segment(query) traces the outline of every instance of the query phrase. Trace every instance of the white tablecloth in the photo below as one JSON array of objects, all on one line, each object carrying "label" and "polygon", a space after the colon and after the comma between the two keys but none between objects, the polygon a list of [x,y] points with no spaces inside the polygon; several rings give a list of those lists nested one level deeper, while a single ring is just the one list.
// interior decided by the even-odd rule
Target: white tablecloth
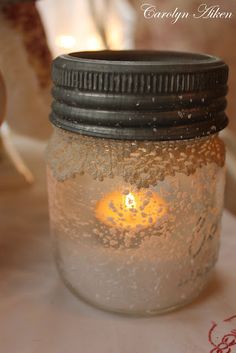
[{"label": "white tablecloth", "polygon": [[[236,319],[226,323],[223,320],[236,314],[236,218],[225,211],[223,219],[222,243],[220,257],[215,273],[209,286],[203,294],[192,304],[180,310],[166,315],[148,318],[134,318],[124,317],[103,312],[93,308],[76,299],[62,284],[56,272],[51,254],[50,247],[45,179],[45,169],[42,156],[43,146],[28,141],[23,143],[20,139],[22,152],[31,168],[36,176],[36,181],[33,186],[28,188],[3,192],[0,199],[0,222],[1,226],[0,241],[0,353],[159,353],[203,353],[210,352],[213,347],[208,340],[208,333],[214,320],[218,325],[212,332],[213,341],[217,343],[222,339],[223,331],[228,332],[232,327],[236,329]],[[235,344],[230,352],[236,352]]]}]

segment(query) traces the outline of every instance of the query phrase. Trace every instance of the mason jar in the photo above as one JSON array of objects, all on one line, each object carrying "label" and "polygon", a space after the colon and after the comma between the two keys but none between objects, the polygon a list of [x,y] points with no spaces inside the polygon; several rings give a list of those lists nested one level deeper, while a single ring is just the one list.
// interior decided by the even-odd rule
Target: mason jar
[{"label": "mason jar", "polygon": [[151,51],[103,51],[99,52],[82,52],[59,56],[53,62],[53,100],[51,121],[55,127],[47,152],[48,172],[48,186],[53,247],[58,270],[64,283],[76,296],[100,308],[114,312],[137,315],[150,315],[171,310],[186,304],[198,296],[209,280],[218,256],[225,178],[225,147],[218,134],[228,123],[225,115],[228,69],[227,65],[218,58],[201,54]]}]

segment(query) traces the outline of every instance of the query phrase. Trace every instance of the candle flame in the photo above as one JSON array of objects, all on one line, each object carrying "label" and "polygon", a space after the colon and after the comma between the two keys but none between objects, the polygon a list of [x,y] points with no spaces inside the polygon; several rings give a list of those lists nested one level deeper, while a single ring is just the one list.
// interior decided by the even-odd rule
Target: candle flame
[{"label": "candle flame", "polygon": [[156,225],[159,219],[160,219],[167,213],[167,205],[164,199],[163,199],[155,192],[148,190],[140,190],[134,193],[118,191],[114,191],[107,194],[100,200],[97,202],[95,212],[96,218],[101,222],[109,226],[121,229],[134,230],[138,230],[148,228]]},{"label": "candle flame", "polygon": [[125,196],[125,206],[130,209],[132,208],[136,208],[136,203],[135,196],[131,193],[129,193],[129,194]]}]

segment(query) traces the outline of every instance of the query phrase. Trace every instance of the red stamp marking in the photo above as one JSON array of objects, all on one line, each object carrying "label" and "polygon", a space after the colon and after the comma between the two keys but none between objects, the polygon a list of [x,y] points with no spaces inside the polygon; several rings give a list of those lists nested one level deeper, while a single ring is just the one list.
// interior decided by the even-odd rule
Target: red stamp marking
[{"label": "red stamp marking", "polygon": [[209,330],[208,337],[209,342],[213,347],[210,351],[210,353],[236,353],[236,315],[234,315],[224,320],[224,321],[219,324],[218,324],[214,322],[213,321],[211,329]]}]

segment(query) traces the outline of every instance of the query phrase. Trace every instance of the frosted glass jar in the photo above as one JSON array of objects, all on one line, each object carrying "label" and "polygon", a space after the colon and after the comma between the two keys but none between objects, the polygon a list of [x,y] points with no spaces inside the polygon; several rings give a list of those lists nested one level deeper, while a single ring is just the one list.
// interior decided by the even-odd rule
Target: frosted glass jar
[{"label": "frosted glass jar", "polygon": [[[140,126],[146,138],[140,137],[137,126],[127,127],[129,136],[125,135],[126,125],[117,132],[117,125],[107,126],[101,118],[94,113],[96,125],[88,124],[86,130],[81,122],[82,108],[78,106],[78,120],[74,106],[69,110],[67,106],[61,106],[63,99],[59,99],[58,87],[54,91],[55,102],[53,108],[52,121],[56,126],[48,148],[48,183],[51,226],[54,252],[58,269],[65,284],[79,297],[100,308],[116,312],[137,315],[149,315],[170,310],[187,303],[197,297],[207,283],[218,256],[221,218],[223,203],[225,176],[225,152],[224,145],[217,133],[228,121],[222,114],[207,127],[199,120],[198,131],[189,117],[187,128],[186,121],[179,138],[173,136],[183,119],[180,115],[192,114],[186,109],[176,113],[175,125],[171,130],[169,125],[162,129],[162,139],[160,138],[158,126]],[[73,91],[73,97],[84,94],[83,88]],[[70,112],[74,120],[65,118],[65,111]],[[57,79],[59,74],[54,72],[54,82],[59,86]],[[182,104],[184,98],[179,96],[175,99]],[[70,82],[66,76],[63,87]],[[147,108],[142,113],[144,121]],[[160,123],[159,111],[156,118]],[[60,108],[64,113],[60,115]]]}]

